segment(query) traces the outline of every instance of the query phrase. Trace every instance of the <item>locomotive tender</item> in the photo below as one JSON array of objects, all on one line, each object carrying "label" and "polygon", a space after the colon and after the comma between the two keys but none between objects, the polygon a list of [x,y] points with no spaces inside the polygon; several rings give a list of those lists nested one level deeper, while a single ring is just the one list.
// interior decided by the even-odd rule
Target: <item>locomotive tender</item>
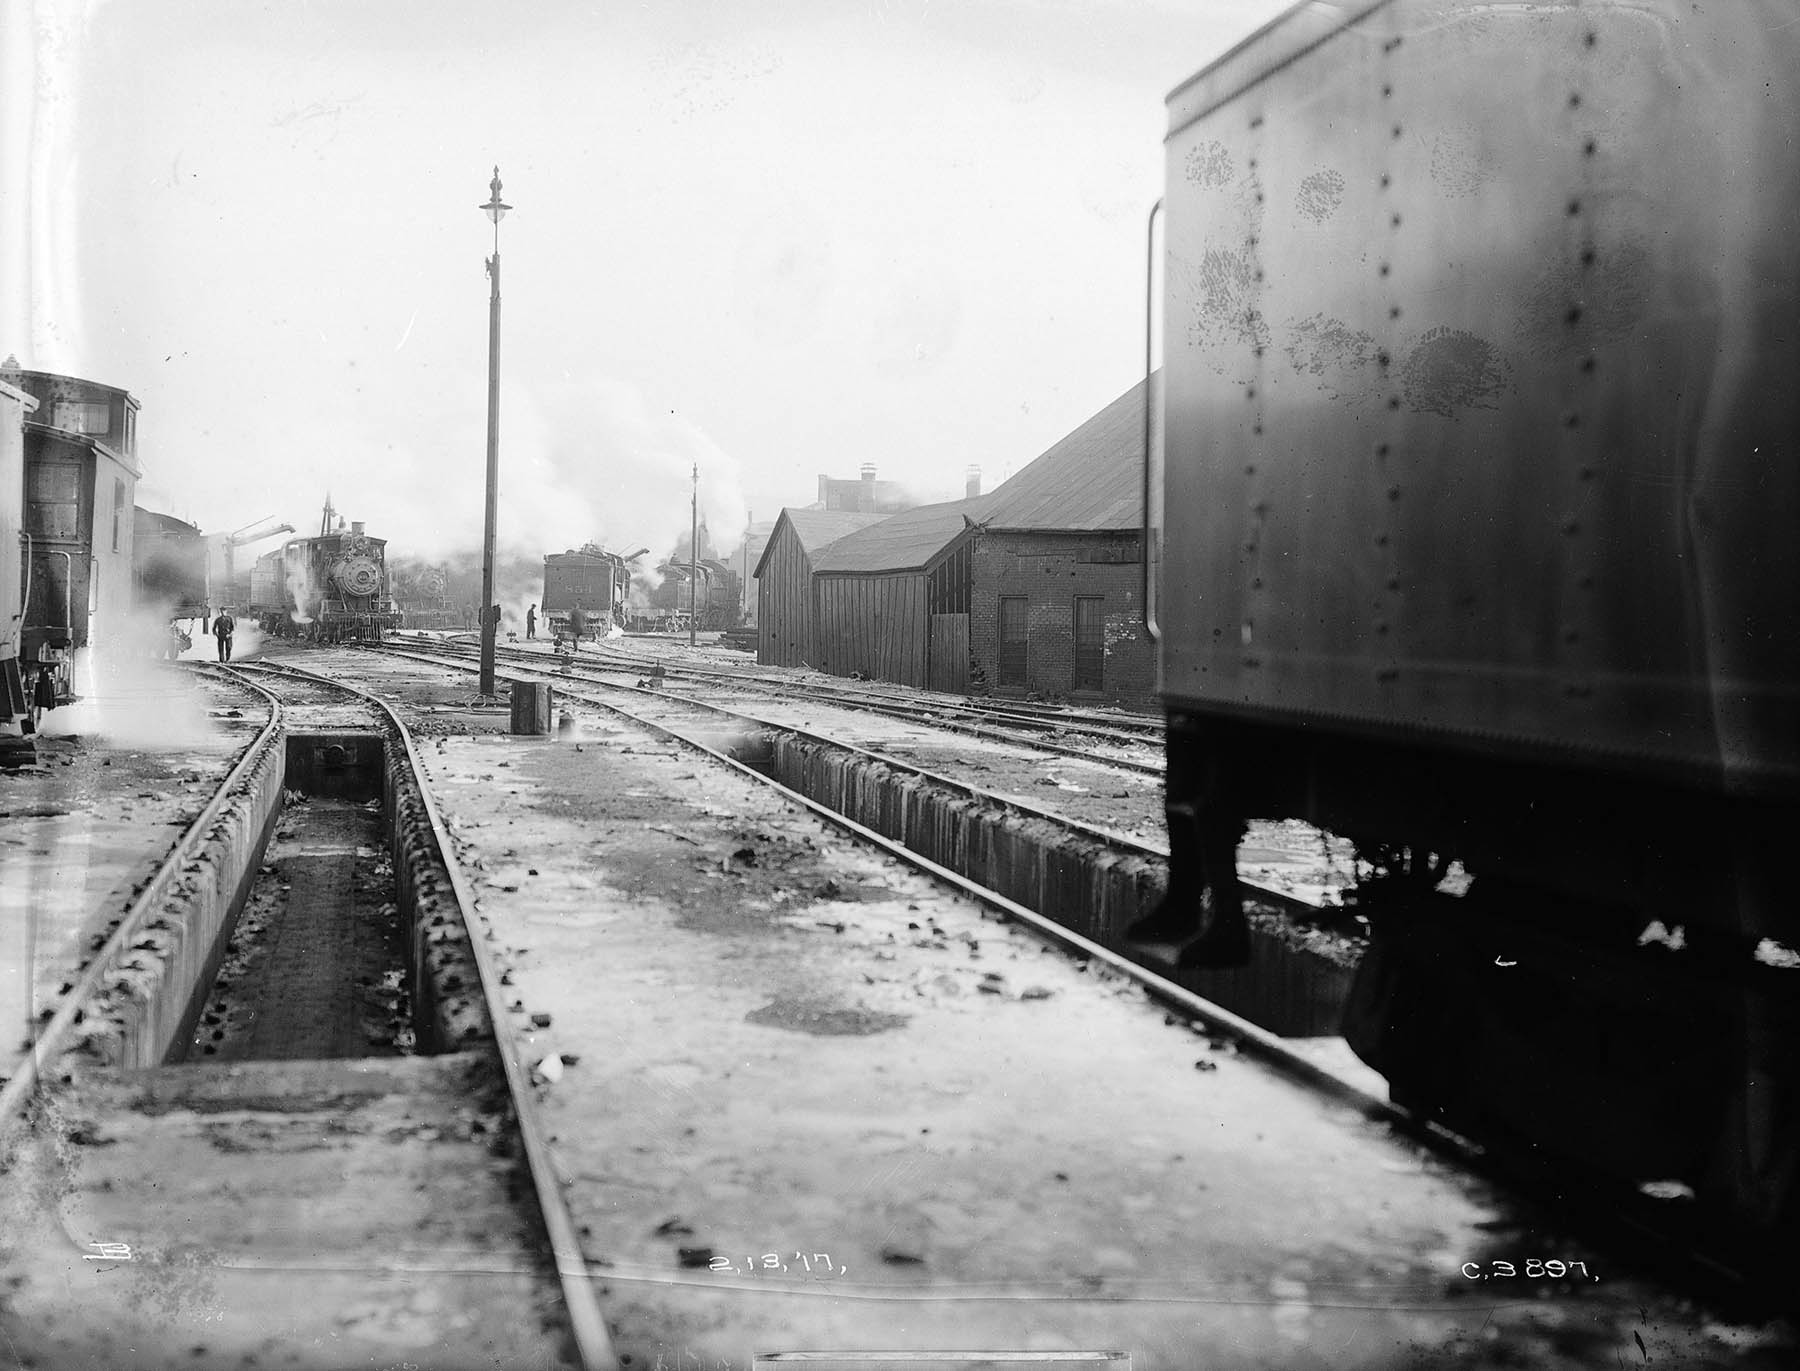
[{"label": "locomotive tender", "polygon": [[1387,1076],[1396,1099],[1483,1136],[1505,1136],[1633,1184],[1678,1181],[1739,1235],[1795,1226],[1800,915],[1784,867],[1800,813],[1800,329],[1799,31],[1788,5],[1749,0],[1704,8],[1670,0],[1538,6],[1356,0],[1298,5],[1169,96],[1162,276],[1164,442],[1150,529],[1168,737],[1169,901],[1135,936],[1151,941],[1198,922],[1191,961],[1230,961],[1244,946],[1232,855],[1245,819],[1301,817],[1354,840],[1375,871],[1360,894],[1373,931],[1345,1026],[1355,1048]]}]

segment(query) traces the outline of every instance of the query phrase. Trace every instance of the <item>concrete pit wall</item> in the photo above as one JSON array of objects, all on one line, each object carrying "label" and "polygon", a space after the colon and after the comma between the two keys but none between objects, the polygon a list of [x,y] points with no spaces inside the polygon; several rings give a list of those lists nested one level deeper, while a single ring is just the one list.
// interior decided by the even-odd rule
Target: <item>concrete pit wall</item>
[{"label": "concrete pit wall", "polygon": [[197,856],[161,876],[143,927],[86,1012],[79,1052],[90,1061],[108,1067],[145,1068],[182,1061],[238,918],[255,880],[289,780],[351,797],[380,794],[389,836],[398,904],[410,917],[411,994],[420,1053],[454,1051],[494,1037],[471,948],[449,874],[397,734],[293,734],[264,746],[245,780],[235,787]]},{"label": "concrete pit wall", "polygon": [[408,763],[406,750],[397,735],[389,735],[384,767],[383,796],[398,902],[410,914],[410,988],[420,1052],[450,1052],[494,1039],[494,1029],[484,997],[468,930],[450,877],[448,864],[431,824],[417,780]]},{"label": "concrete pit wall", "polygon": [[145,897],[146,920],[117,965],[109,969],[94,1002],[86,1008],[79,1052],[104,1066],[146,1068],[181,1058],[221,961],[238,914],[255,879],[264,850],[277,821],[286,775],[286,748],[279,734],[262,743],[250,769],[228,795],[222,813],[205,835],[199,854],[178,865],[161,869]]},{"label": "concrete pit wall", "polygon": [[[932,783],[868,758],[781,732],[769,732],[753,763],[782,784],[1110,949],[1119,950],[1122,930],[1154,908],[1167,886],[1164,860],[1121,853],[1099,840],[1072,836],[1066,828]],[[1354,970],[1290,942],[1268,928],[1253,926],[1251,966],[1240,970],[1165,972],[1185,987],[1274,1032],[1289,1036],[1336,1036]]]}]

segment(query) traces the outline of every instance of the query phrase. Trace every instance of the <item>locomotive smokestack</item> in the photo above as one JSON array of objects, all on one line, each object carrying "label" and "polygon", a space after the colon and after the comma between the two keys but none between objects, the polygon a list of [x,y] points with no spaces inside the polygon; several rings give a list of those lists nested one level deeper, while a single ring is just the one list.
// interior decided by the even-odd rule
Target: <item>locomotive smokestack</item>
[{"label": "locomotive smokestack", "polygon": [[979,464],[969,464],[966,469],[965,498],[975,498],[981,494],[981,468]]}]

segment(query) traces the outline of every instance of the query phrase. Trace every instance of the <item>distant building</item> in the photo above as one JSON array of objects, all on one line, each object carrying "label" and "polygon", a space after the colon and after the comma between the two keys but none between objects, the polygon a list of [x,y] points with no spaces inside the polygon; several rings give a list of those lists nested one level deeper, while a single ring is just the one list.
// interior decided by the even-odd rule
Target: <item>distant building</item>
[{"label": "distant building", "polygon": [[98,639],[125,635],[133,605],[133,496],[141,472],[135,457],[138,401],[123,389],[78,378],[19,369],[11,358],[0,370],[0,383],[24,392],[37,402],[36,414],[24,422],[25,491],[23,525],[29,586],[20,636],[20,661],[51,664],[64,697],[73,692],[75,655]]},{"label": "distant building", "polygon": [[745,626],[754,627],[759,619],[759,586],[754,574],[776,526],[775,521],[752,521],[746,525],[743,539],[738,549],[729,560],[732,566],[738,570],[742,584],[743,600],[743,612],[741,621]]},{"label": "distant building", "polygon": [[971,656],[986,687],[998,693],[1151,704],[1156,698],[1156,655],[1144,625],[1142,536],[1145,386],[1141,381],[988,495],[973,549]]},{"label": "distant building", "polygon": [[836,541],[881,519],[879,514],[784,508],[773,526],[764,549],[753,568],[757,593],[758,660],[760,664],[800,667],[816,663],[812,635],[813,572],[815,559]]},{"label": "distant building", "polygon": [[877,467],[870,462],[861,466],[859,480],[830,478],[822,474],[818,477],[818,500],[816,508],[828,511],[864,513],[894,513],[914,507],[919,503],[908,494],[900,482],[877,480]]}]

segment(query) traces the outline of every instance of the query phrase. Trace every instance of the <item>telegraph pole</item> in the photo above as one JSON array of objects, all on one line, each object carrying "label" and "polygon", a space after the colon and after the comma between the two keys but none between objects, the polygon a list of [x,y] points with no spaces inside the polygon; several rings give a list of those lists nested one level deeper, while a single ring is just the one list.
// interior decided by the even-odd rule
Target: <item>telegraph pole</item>
[{"label": "telegraph pole", "polygon": [[690,557],[690,647],[695,647],[697,630],[696,605],[697,575],[697,532],[698,526],[697,503],[698,474],[696,461],[692,468],[691,524]]},{"label": "telegraph pole", "polygon": [[490,187],[490,201],[480,206],[494,223],[494,253],[487,263],[490,288],[488,403],[482,591],[480,610],[481,642],[479,695],[482,702],[497,701],[495,666],[497,619],[494,602],[494,590],[496,553],[499,414],[500,285],[499,222],[511,207],[501,202],[502,185],[496,165]]}]

